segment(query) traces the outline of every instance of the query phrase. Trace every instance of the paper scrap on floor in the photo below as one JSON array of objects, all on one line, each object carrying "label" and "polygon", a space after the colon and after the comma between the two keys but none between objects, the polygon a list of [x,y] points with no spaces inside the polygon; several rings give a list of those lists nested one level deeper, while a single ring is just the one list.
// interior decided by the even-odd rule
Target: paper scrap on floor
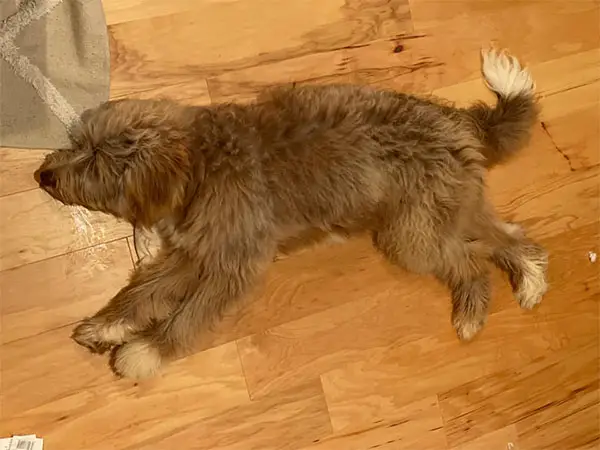
[{"label": "paper scrap on floor", "polygon": [[43,450],[43,439],[39,438],[35,435],[27,435],[19,436],[15,435],[15,436],[8,438],[0,438],[0,450]]}]

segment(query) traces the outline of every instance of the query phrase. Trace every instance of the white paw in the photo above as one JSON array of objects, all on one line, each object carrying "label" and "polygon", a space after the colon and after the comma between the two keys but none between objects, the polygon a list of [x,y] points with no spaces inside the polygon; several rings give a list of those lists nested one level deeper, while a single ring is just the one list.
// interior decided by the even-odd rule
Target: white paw
[{"label": "white paw", "polygon": [[461,320],[455,320],[453,324],[460,340],[465,341],[469,341],[473,339],[484,326],[484,321],[470,320],[471,321]]},{"label": "white paw", "polygon": [[130,338],[134,329],[131,326],[127,325],[123,322],[119,321],[104,325],[98,329],[98,333],[101,340],[117,345],[121,344]]},{"label": "white paw", "polygon": [[547,259],[544,257],[528,258],[524,260],[523,267],[523,275],[515,295],[521,307],[525,309],[531,309],[541,302],[543,296],[546,292],[548,287],[545,276],[547,264]]},{"label": "white paw", "polygon": [[504,52],[498,52],[493,49],[482,51],[482,69],[485,80],[489,88],[503,97],[508,98],[522,94],[527,95],[533,95],[535,84],[530,73],[526,68],[522,68],[518,60],[514,57],[508,55]]},{"label": "white paw", "polygon": [[515,296],[520,305],[524,309],[532,309],[541,302],[544,295],[547,289],[547,283],[535,282],[535,284],[529,284],[519,289],[515,294]]},{"label": "white paw", "polygon": [[79,344],[88,348],[93,352],[102,353],[114,346],[119,345],[126,341],[131,335],[132,330],[130,326],[126,325],[122,322],[116,322],[108,323],[98,319],[91,318],[85,320],[74,329],[72,337]]},{"label": "white paw", "polygon": [[115,372],[120,375],[126,378],[137,379],[150,378],[158,374],[162,361],[159,351],[147,342],[142,340],[138,340],[127,343],[117,350],[113,362]]},{"label": "white paw", "polygon": [[516,238],[520,238],[524,236],[524,232],[523,228],[519,225],[514,223],[506,222],[502,222],[500,226],[507,234],[511,236]]}]

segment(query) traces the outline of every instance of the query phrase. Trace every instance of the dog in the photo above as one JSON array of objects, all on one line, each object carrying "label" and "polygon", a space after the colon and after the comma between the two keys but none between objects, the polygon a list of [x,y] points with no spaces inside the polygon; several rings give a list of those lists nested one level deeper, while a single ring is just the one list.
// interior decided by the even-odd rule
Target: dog
[{"label": "dog", "polygon": [[74,328],[73,340],[95,352],[113,350],[113,369],[123,377],[143,378],[155,375],[166,362],[193,352],[198,333],[253,286],[282,245],[305,234],[371,232],[374,245],[389,261],[410,271],[434,275],[450,288],[452,303],[452,323],[460,339],[470,341],[484,325],[490,298],[489,261],[507,273],[520,306],[530,309],[540,302],[546,290],[547,252],[526,236],[520,226],[502,221],[485,196],[485,171],[525,148],[538,115],[538,105],[531,73],[505,52],[482,51],[482,78],[498,98],[494,107],[479,103],[460,109],[442,101],[354,85],[282,86],[262,92],[252,104],[221,104],[202,107],[186,106],[165,100],[114,100],[84,113],[73,135],[73,148],[50,153],[34,175],[41,188],[60,202],[107,213],[146,229],[155,228],[161,237],[161,248],[153,259],[135,268],[128,283],[101,310]]}]

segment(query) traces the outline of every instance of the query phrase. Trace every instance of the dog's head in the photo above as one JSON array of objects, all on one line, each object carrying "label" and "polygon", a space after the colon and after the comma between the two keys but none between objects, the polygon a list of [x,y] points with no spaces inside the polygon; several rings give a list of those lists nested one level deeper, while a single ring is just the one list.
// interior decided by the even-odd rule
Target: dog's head
[{"label": "dog's head", "polygon": [[191,121],[184,108],[174,103],[162,101],[123,100],[107,103],[82,115],[81,123],[73,133],[71,149],[56,151],[48,155],[34,176],[39,185],[54,198],[66,204],[73,204],[104,212],[143,226],[150,226],[170,214],[183,203],[191,171],[191,156],[189,152],[189,136]]}]

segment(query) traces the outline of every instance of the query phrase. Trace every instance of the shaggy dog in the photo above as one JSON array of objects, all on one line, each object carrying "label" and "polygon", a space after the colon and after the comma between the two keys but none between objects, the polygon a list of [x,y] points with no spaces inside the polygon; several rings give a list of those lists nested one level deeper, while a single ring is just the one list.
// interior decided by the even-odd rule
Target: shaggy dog
[{"label": "shaggy dog", "polygon": [[42,188],[58,201],[115,215],[139,227],[156,228],[162,239],[161,251],[149,262],[136,267],[129,282],[106,306],[75,328],[73,338],[95,352],[115,348],[114,369],[123,376],[136,378],[152,376],[165,362],[192,352],[198,333],[256,282],[282,245],[305,234],[371,232],[374,245],[389,261],[413,272],[435,275],[451,289],[452,322],[461,340],[472,339],[485,322],[490,296],[488,261],[507,273],[522,308],[533,308],[546,290],[547,253],[516,226],[501,220],[485,197],[485,170],[508,158],[525,146],[538,113],[532,78],[515,58],[493,50],[482,53],[482,70],[487,85],[499,97],[495,108],[479,103],[464,109],[399,93],[346,85],[282,87],[263,93],[250,105],[223,104],[204,107],[185,106],[169,101],[133,100],[112,101],[86,113],[73,138],[73,149],[51,153],[34,176]]}]

